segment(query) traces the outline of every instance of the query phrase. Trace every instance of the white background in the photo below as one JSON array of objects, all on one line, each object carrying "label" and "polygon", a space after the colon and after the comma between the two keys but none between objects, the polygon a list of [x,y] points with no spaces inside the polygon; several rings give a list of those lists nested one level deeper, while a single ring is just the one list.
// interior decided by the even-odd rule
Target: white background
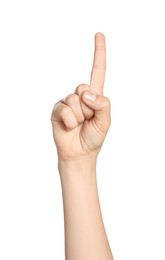
[{"label": "white background", "polygon": [[90,72],[92,64],[94,44],[93,39],[95,33],[101,31],[106,35],[107,47],[107,70],[105,86],[105,95],[110,97],[112,105],[112,124],[100,155],[97,168],[99,192],[105,226],[115,260],[165,260],[164,246],[165,236],[165,134],[165,26],[165,9],[163,0],[141,0],[135,1],[129,0],[101,1],[60,1],[40,0],[16,1],[0,0],[0,7],[0,259],[5,260],[15,259],[20,260],[43,260],[64,259],[63,212],[60,181],[58,175],[56,150],[53,141],[50,117],[54,103],[68,94],[73,92],[76,86],[82,83],[89,83]]}]

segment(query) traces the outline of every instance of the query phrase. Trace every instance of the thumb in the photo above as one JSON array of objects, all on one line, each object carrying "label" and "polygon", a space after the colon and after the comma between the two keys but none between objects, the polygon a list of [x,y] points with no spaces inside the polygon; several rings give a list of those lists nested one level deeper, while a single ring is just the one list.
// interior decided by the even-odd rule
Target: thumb
[{"label": "thumb", "polygon": [[101,132],[106,133],[108,130],[110,126],[111,120],[111,104],[109,98],[101,95],[95,94],[89,91],[84,91],[81,97],[83,102],[94,111],[94,117],[91,119],[94,119],[95,122],[97,127]]}]

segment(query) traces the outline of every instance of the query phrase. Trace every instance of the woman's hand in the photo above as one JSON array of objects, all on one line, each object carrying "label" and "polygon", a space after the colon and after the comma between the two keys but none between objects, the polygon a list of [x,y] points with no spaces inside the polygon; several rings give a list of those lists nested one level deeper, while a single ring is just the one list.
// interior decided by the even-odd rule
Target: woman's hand
[{"label": "woman's hand", "polygon": [[82,84],[77,87],[74,93],[69,95],[55,104],[52,114],[51,119],[53,127],[53,133],[59,159],[58,164],[62,188],[64,212],[65,242],[65,259],[70,260],[75,260],[79,259],[86,260],[90,259],[101,260],[112,260],[113,258],[104,226],[100,207],[97,187],[96,168],[96,159],[105,138],[111,122],[110,115],[110,103],[109,99],[103,96],[103,90],[105,75],[106,60],[105,43],[105,36],[98,32],[95,36],[95,52],[90,85]]},{"label": "woman's hand", "polygon": [[77,87],[74,93],[69,95],[55,104],[51,117],[51,123],[52,121],[54,139],[57,149],[59,159],[63,161],[71,161],[80,160],[90,156],[96,158],[100,150],[111,123],[110,110],[110,100],[106,97],[103,96],[103,90],[105,77],[106,63],[106,53],[105,38],[102,33],[97,33],[95,36],[95,50],[93,66],[91,76],[90,85],[82,84]]}]

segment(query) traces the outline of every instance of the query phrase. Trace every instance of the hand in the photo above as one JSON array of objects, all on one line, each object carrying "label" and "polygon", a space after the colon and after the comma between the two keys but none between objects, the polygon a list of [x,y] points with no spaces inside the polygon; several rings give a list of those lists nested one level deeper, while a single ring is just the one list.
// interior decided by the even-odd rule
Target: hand
[{"label": "hand", "polygon": [[91,76],[90,85],[82,84],[77,87],[74,93],[69,95],[65,98],[56,103],[52,112],[51,119],[54,139],[57,149],[59,159],[63,161],[72,161],[84,159],[90,156],[96,158],[100,150],[111,123],[110,108],[110,100],[106,97],[103,96],[103,90],[105,77],[106,63],[106,53],[105,38],[102,33],[97,33],[95,36],[95,49],[93,66]]}]

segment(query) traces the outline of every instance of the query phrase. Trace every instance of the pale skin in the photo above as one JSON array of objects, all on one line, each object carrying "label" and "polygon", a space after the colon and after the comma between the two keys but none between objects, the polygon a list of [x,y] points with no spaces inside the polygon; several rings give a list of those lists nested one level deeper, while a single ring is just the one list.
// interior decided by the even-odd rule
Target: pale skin
[{"label": "pale skin", "polygon": [[56,103],[52,112],[51,118],[54,140],[57,148],[58,158],[58,167],[62,188],[64,215],[65,239],[65,260],[113,260],[113,258],[105,230],[100,207],[97,185],[96,166],[97,158],[111,123],[111,108],[109,98],[103,96],[103,92],[106,67],[106,51],[105,36],[101,33],[95,34],[95,48],[93,66],[90,80],[90,84],[81,84],[75,89],[74,93],[67,96],[63,99]]}]

